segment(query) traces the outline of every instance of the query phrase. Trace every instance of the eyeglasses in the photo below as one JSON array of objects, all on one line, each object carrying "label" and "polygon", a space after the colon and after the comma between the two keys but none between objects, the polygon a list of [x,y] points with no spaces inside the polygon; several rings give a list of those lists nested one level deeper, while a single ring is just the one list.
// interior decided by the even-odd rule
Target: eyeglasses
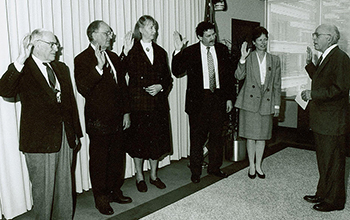
[{"label": "eyeglasses", "polygon": [[322,35],[327,35],[331,36],[331,34],[325,34],[314,32],[316,33],[312,33],[312,37],[315,38],[317,38]]},{"label": "eyeglasses", "polygon": [[55,42],[49,42],[42,40],[38,39],[37,41],[45,42],[43,43],[50,44],[48,45],[52,48],[54,48],[55,45],[58,49],[59,47],[59,43]]},{"label": "eyeglasses", "polygon": [[98,33],[102,33],[106,35],[107,36],[114,36],[114,32],[110,31],[106,31],[108,32],[95,32]]}]

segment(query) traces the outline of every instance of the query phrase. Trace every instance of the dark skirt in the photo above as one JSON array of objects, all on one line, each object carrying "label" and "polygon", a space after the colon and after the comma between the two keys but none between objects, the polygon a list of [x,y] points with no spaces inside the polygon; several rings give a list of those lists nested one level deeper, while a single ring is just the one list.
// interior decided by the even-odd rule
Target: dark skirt
[{"label": "dark skirt", "polygon": [[126,130],[127,137],[126,146],[126,150],[128,154],[132,157],[147,159],[151,159],[156,160],[171,153],[171,139],[170,134],[169,111],[154,111],[150,112],[148,111],[146,112],[133,112],[130,114],[131,120],[131,127]]}]

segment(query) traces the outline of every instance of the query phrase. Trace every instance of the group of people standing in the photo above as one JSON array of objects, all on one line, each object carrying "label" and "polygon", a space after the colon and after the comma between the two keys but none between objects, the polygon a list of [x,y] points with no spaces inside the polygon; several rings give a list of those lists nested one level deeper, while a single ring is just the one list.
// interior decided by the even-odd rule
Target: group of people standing
[{"label": "group of people standing", "polygon": [[[191,181],[199,184],[202,171],[204,145],[208,139],[209,162],[207,173],[223,178],[229,176],[220,169],[223,161],[223,126],[228,113],[235,107],[240,109],[239,124],[239,135],[247,139],[249,163],[248,177],[252,179],[256,177],[266,178],[261,166],[265,145],[265,141],[271,138],[273,117],[278,116],[281,99],[281,70],[279,57],[267,53],[268,31],[262,27],[254,28],[252,41],[254,50],[248,49],[245,41],[242,46],[241,56],[238,66],[234,66],[228,48],[224,45],[217,42],[215,26],[208,22],[200,22],[196,28],[196,36],[200,41],[188,47],[185,39],[176,30],[173,35],[175,48],[170,71],[167,52],[155,42],[158,32],[158,23],[152,16],[144,15],[137,21],[134,31],[126,34],[122,52],[119,56],[110,50],[115,36],[111,27],[102,20],[93,21],[87,28],[87,35],[90,42],[89,47],[74,58],[74,76],[78,91],[85,99],[85,127],[90,140],[89,152],[90,158],[89,164],[92,187],[96,208],[103,214],[110,215],[114,213],[110,202],[129,203],[133,201],[120,190],[124,180],[125,151],[134,158],[136,173],[136,189],[141,192],[146,192],[148,188],[143,173],[143,161],[148,158],[150,165],[149,183],[160,189],[167,187],[157,174],[158,161],[164,156],[171,153],[171,145],[168,95],[172,87],[171,71],[175,77],[187,76],[187,82],[185,110],[189,117],[190,133],[190,157]],[[48,30],[37,29],[24,38],[19,57],[10,66],[0,81],[0,95],[6,97],[19,97],[22,104],[20,136],[20,149],[25,155],[33,188],[33,211],[37,219],[73,219],[72,176],[71,169],[73,151],[79,150],[82,133],[68,67],[63,63],[55,59],[59,47],[56,36]],[[243,86],[236,99],[234,91],[234,76],[240,80],[245,79]],[[349,86],[343,84],[333,90],[342,89],[341,93],[330,92],[324,95],[328,98],[332,95],[343,94]],[[324,190],[312,199],[321,198],[326,200],[328,191]],[[306,96],[315,100],[319,97],[312,91]],[[129,77],[127,82],[125,77],[127,73]]]}]

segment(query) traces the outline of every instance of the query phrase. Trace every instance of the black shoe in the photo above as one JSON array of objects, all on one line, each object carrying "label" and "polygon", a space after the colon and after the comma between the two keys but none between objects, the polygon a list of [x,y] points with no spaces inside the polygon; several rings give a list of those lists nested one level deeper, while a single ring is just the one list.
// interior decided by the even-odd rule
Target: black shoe
[{"label": "black shoe", "polygon": [[139,182],[136,181],[136,185],[139,192],[147,192],[148,189],[146,184],[144,180],[142,180]]},{"label": "black shoe", "polygon": [[125,204],[133,202],[131,201],[133,200],[129,197],[122,196],[124,195],[121,193],[114,193],[110,195],[110,200],[108,201],[112,202],[116,202],[121,204]]},{"label": "black shoe", "polygon": [[191,181],[194,183],[199,183],[200,181],[200,176],[194,175],[191,176]]},{"label": "black shoe", "polygon": [[306,195],[305,197],[304,195],[304,200],[308,201],[306,202],[314,203],[318,203],[323,202],[323,198],[317,196],[311,195]]},{"label": "black shoe", "polygon": [[251,179],[255,179],[256,177],[256,171],[252,176],[249,172],[248,170],[248,177]]},{"label": "black shoe", "polygon": [[99,211],[100,213],[106,215],[110,215],[114,214],[114,212],[107,199],[102,198],[98,198],[98,200],[97,198],[95,202],[95,206]]},{"label": "black shoe", "polygon": [[265,177],[266,177],[264,173],[262,174],[258,174],[260,173],[256,171],[257,176],[261,179],[265,179]]},{"label": "black shoe", "polygon": [[157,180],[152,180],[150,177],[150,183],[154,185],[158,188],[161,189],[165,189],[166,187],[166,185],[158,178],[155,179]]},{"label": "black shoe", "polygon": [[229,175],[220,170],[213,172],[209,172],[208,170],[208,174],[217,176],[218,177],[225,178],[229,177],[227,176]]},{"label": "black shoe", "polygon": [[314,209],[318,211],[324,212],[328,212],[338,210],[343,210],[344,208],[344,206],[335,206],[331,204],[324,202],[320,202],[322,203],[319,203],[313,206],[313,210]]}]

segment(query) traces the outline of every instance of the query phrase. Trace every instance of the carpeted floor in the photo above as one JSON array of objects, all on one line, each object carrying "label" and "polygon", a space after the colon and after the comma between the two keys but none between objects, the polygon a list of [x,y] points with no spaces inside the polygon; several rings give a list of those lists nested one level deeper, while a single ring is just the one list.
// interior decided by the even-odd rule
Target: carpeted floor
[{"label": "carpeted floor", "polygon": [[[327,213],[318,212],[312,209],[312,204],[303,200],[303,196],[307,194],[314,194],[318,178],[315,152],[311,151],[289,147],[265,159],[263,168],[266,174],[266,179],[249,179],[247,175],[247,169],[242,170],[189,196],[151,214],[141,219],[144,220],[160,220],[169,219],[173,220],[180,219],[192,220],[233,219],[265,219],[278,220],[282,219],[289,220],[317,220],[329,220],[333,219],[340,220],[350,219],[350,202],[347,203],[344,210]],[[349,182],[350,158],[347,158],[346,182],[348,193],[350,189]],[[350,194],[348,194],[348,201],[350,201]]]}]

